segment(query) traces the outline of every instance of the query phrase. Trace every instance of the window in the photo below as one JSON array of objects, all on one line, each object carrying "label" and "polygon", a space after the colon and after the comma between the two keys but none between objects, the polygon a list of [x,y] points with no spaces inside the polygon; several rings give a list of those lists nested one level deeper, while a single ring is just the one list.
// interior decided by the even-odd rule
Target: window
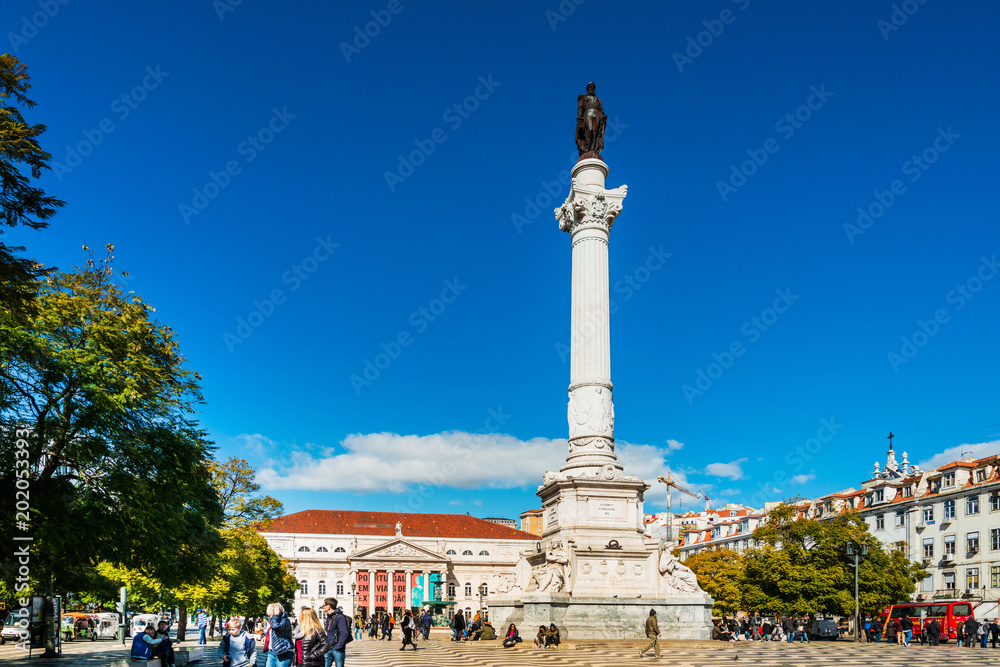
[{"label": "window", "polygon": [[318,596],[325,596],[327,592],[326,587],[326,581],[322,580],[318,582],[317,591]]},{"label": "window", "polygon": [[971,553],[973,552],[977,552],[979,548],[979,535],[978,531],[967,533],[967,551]]},{"label": "window", "polygon": [[922,592],[933,592],[934,588],[933,574],[930,574],[922,580],[921,589]]},{"label": "window", "polygon": [[336,595],[338,598],[343,597],[344,593],[344,582],[339,580],[336,584]]},{"label": "window", "polygon": [[923,541],[923,558],[933,558],[934,552],[933,542],[934,542],[933,538],[925,538]]},{"label": "window", "polygon": [[300,594],[304,596],[308,595],[308,585],[307,581],[303,580],[301,581],[300,582]]},{"label": "window", "polygon": [[733,510],[731,510],[729,514],[729,516],[735,516],[737,515],[737,511]]},{"label": "window", "polygon": [[909,486],[904,487],[902,491],[902,496],[905,498],[912,497],[913,493],[913,489],[911,485],[907,485]]},{"label": "window", "polygon": [[462,554],[464,556],[472,556],[473,554],[474,553],[470,550],[464,550]]},{"label": "window", "polygon": [[979,568],[969,568],[966,570],[967,584],[966,588],[969,590],[975,590],[979,588]]},{"label": "window", "polygon": [[967,504],[966,515],[974,515],[979,513],[980,509],[978,496],[970,496],[967,500]]},{"label": "window", "polygon": [[956,511],[955,510],[955,500],[946,500],[944,503],[944,520],[954,519]]},{"label": "window", "polygon": [[345,548],[341,547],[337,547],[334,551],[336,553],[346,553],[346,552]]},{"label": "window", "polygon": [[897,512],[895,516],[895,527],[901,527],[905,526],[906,516],[905,512]]},{"label": "window", "polygon": [[884,515],[878,515],[875,519],[875,530],[884,530],[885,526]]},{"label": "window", "polygon": [[749,547],[749,540],[745,539],[744,541],[743,539],[743,550],[747,550]]},{"label": "window", "polygon": [[466,598],[471,598],[472,596],[472,584],[470,583],[466,583],[464,587],[464,593]]},{"label": "window", "polygon": [[975,474],[976,482],[984,482],[986,479],[986,473],[985,469],[978,469]]},{"label": "window", "polygon": [[447,593],[450,598],[454,598],[456,593],[456,587],[453,582],[449,582],[447,586]]},{"label": "window", "polygon": [[880,488],[880,489],[875,490],[874,495],[874,502],[882,502],[884,499],[884,490]]},{"label": "window", "polygon": [[1000,550],[1000,529],[991,529],[990,533],[991,535],[991,550]]},{"label": "window", "polygon": [[479,588],[479,594],[484,598],[488,596],[488,586],[486,583],[482,583]]},{"label": "window", "polygon": [[308,552],[310,551],[309,547],[305,546],[301,546],[303,547],[299,547],[298,552]]},{"label": "window", "polygon": [[320,552],[324,553],[328,552],[328,549],[325,547],[321,546],[316,549],[316,552]]},{"label": "window", "polygon": [[446,555],[455,555],[458,553],[454,550],[449,549],[448,551],[447,549]]},{"label": "window", "polygon": [[923,523],[929,523],[934,521],[934,511],[933,506],[923,508]]},{"label": "window", "polygon": [[479,552],[480,557],[481,556],[489,556],[489,552],[487,550],[483,550]]},{"label": "window", "polygon": [[1000,494],[993,493],[990,497],[990,507],[991,511],[995,511],[1000,510]]},{"label": "window", "polygon": [[955,485],[955,472],[948,472],[943,475],[943,486],[950,487]]},{"label": "window", "polygon": [[1000,588],[1000,566],[991,566],[991,588]]},{"label": "window", "polygon": [[946,535],[944,538],[944,554],[949,555],[955,555],[956,551],[955,544],[956,543],[954,535]]},{"label": "window", "polygon": [[944,572],[944,584],[945,590],[955,590],[955,572]]}]

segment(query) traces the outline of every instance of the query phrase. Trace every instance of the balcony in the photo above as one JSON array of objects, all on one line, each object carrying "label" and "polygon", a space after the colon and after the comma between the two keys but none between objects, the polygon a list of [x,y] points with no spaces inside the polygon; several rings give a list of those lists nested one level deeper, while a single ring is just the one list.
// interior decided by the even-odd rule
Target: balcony
[{"label": "balcony", "polygon": [[948,589],[944,590],[934,590],[934,599],[959,599],[959,591],[956,589]]}]

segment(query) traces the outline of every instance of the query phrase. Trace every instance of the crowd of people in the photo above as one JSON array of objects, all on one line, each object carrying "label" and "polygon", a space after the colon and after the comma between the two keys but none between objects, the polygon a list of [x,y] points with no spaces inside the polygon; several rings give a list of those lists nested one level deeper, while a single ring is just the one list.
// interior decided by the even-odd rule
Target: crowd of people
[{"label": "crowd of people", "polygon": [[810,642],[810,619],[806,616],[797,617],[789,616],[783,618],[773,618],[754,614],[738,620],[734,618],[723,618],[713,621],[712,640],[729,641],[783,641],[792,642],[796,640],[803,642]]},{"label": "crowd of people", "polygon": [[[909,646],[914,636],[914,623],[906,616],[899,618],[890,618],[884,623],[879,619],[866,619],[863,626],[867,643],[888,643]],[[959,622],[956,626],[956,646],[987,648],[988,642],[995,649],[1000,638],[1000,624],[996,618],[980,622],[971,617],[964,622]],[[939,645],[943,629],[936,619],[932,619],[924,628],[924,638],[930,645]]]}]

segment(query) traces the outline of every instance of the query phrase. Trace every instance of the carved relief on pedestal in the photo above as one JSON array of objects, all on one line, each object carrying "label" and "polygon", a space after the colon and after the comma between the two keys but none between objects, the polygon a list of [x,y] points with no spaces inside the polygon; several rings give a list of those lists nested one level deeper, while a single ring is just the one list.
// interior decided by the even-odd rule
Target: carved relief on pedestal
[{"label": "carved relief on pedestal", "polygon": [[606,438],[613,438],[614,426],[614,409],[611,390],[607,387],[588,385],[573,388],[569,395],[568,410],[569,438],[573,439],[585,436],[602,436]]},{"label": "carved relief on pedestal", "polygon": [[532,571],[531,579],[526,590],[548,593],[557,593],[563,591],[567,584],[569,557],[561,540],[551,540],[546,549],[546,559],[544,563],[535,567]]},{"label": "carved relief on pedestal", "polygon": [[609,571],[608,564],[606,560],[601,560],[598,572],[603,576],[606,576]]},{"label": "carved relief on pedestal", "polygon": [[627,570],[624,560],[618,560],[618,563],[616,567],[616,573],[620,575],[624,575]]},{"label": "carved relief on pedestal", "polygon": [[661,543],[658,558],[658,568],[661,579],[666,586],[665,595],[677,595],[701,593],[697,578],[693,571],[679,562],[665,545]]},{"label": "carved relief on pedestal", "polygon": [[592,569],[592,564],[588,561],[584,561],[581,566],[581,570],[584,575],[589,575]]}]

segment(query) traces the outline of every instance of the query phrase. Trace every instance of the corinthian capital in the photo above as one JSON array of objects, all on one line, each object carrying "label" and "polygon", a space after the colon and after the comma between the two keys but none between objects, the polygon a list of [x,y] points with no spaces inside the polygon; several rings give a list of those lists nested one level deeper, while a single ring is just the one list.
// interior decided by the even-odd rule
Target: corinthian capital
[{"label": "corinthian capital", "polygon": [[622,203],[627,193],[627,185],[612,189],[606,189],[596,186],[579,184],[574,178],[568,197],[563,205],[555,210],[555,216],[562,231],[572,232],[583,226],[600,225],[609,231],[615,219],[622,209]]}]

